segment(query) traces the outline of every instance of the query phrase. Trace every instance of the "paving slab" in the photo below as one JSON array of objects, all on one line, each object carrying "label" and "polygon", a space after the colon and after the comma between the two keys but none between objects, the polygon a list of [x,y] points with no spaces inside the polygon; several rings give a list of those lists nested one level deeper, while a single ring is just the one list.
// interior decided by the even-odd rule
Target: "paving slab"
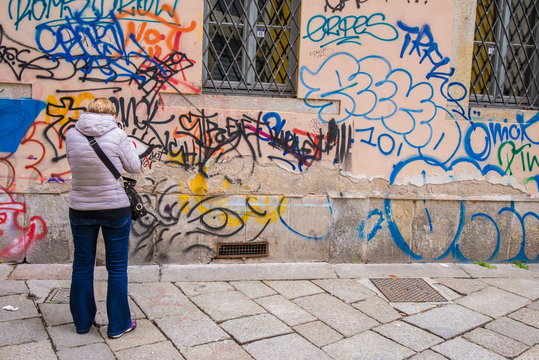
[{"label": "paving slab", "polygon": [[42,303],[38,305],[41,313],[47,326],[54,326],[72,323],[73,319],[70,310],[69,304],[60,304]]},{"label": "paving slab", "polygon": [[539,272],[531,270],[527,270],[519,268],[511,264],[495,264],[496,269],[490,269],[479,265],[473,264],[456,264],[459,268],[467,273],[469,277],[476,278],[535,278],[539,277]]},{"label": "paving slab", "polygon": [[406,315],[411,315],[419,313],[437,307],[441,305],[445,305],[447,303],[427,302],[423,302],[419,303],[415,302],[390,302],[389,304],[393,307],[398,311]]},{"label": "paving slab", "polygon": [[420,353],[408,359],[411,360],[444,360],[448,359],[444,356],[431,350],[427,350],[425,351]]},{"label": "paving slab", "polygon": [[338,299],[328,294],[320,294],[299,298],[294,300],[295,303],[314,316],[342,334],[346,337],[352,336],[359,333],[367,330],[379,324],[377,321],[369,317]]},{"label": "paving slab", "polygon": [[374,331],[400,344],[416,351],[420,352],[444,341],[445,340],[419,328],[401,321],[391,322],[372,329]]},{"label": "paving slab", "polygon": [[190,360],[206,360],[210,359],[229,360],[251,360],[252,358],[244,349],[234,342],[229,340],[225,340],[223,341],[211,343],[189,348],[184,350],[185,359]]},{"label": "paving slab", "polygon": [[292,359],[299,360],[332,360],[329,356],[300,336],[296,334],[289,334],[272,338],[254,342],[244,345],[244,349],[255,359],[260,360],[268,360],[268,354],[271,354],[271,360],[288,360]]},{"label": "paving slab", "polygon": [[539,312],[539,300],[536,301],[528,305],[527,307],[531,309],[538,310]]},{"label": "paving slab", "polygon": [[498,318],[529,304],[529,299],[511,293],[491,286],[490,286],[479,291],[455,301],[456,303],[494,318]]},{"label": "paving slab", "polygon": [[342,300],[347,303],[352,303],[357,301],[362,300],[375,295],[375,293],[371,291],[353,279],[328,279],[324,280],[314,280],[313,283],[314,283],[328,292]]},{"label": "paving slab", "polygon": [[304,296],[312,295],[322,293],[325,291],[310,281],[306,280],[299,280],[297,281],[265,281],[264,283],[288,299],[292,299]]},{"label": "paving slab", "polygon": [[509,358],[514,358],[529,348],[522,343],[502,335],[496,332],[483,328],[477,328],[471,332],[464,334],[462,337],[496,353]]},{"label": "paving slab", "polygon": [[141,309],[147,316],[151,320],[163,317],[178,315],[196,309],[196,308],[189,300],[177,287],[170,283],[160,282],[158,283],[134,283],[129,285],[129,291],[131,296]]},{"label": "paving slab", "polygon": [[539,311],[528,308],[522,308],[511,314],[508,317],[539,329]]},{"label": "paving slab", "polygon": [[97,329],[92,326],[87,334],[77,334],[73,324],[68,324],[64,325],[47,327],[47,330],[56,349],[59,350],[97,343],[104,342],[104,339],[100,335]]},{"label": "paving slab", "polygon": [[15,265],[0,263],[0,280],[7,280],[10,274],[13,270],[15,266]]},{"label": "paving slab", "polygon": [[[96,303],[97,307],[97,313],[95,318],[95,322],[99,325],[104,325],[108,324],[108,313],[106,307],[106,301],[100,301]],[[132,319],[138,320],[146,317],[146,316],[134,301],[129,296],[128,301],[129,305]]]},{"label": "paving slab", "polygon": [[454,301],[461,298],[463,296],[457,292],[454,291],[450,288],[442,284],[436,283],[431,279],[423,279],[425,280],[441,295],[446,299],[450,301]]},{"label": "paving slab", "polygon": [[[4,296],[0,297],[0,321],[9,321],[19,319],[23,319],[27,318],[38,317],[39,314],[32,300],[27,298],[26,294],[21,294],[17,295],[12,295]],[[15,311],[2,310],[6,306],[11,306],[19,309]]]},{"label": "paving slab", "polygon": [[21,280],[0,280],[0,296],[14,295],[21,294],[25,294],[28,292],[28,288],[27,288],[25,283]]},{"label": "paving slab", "polygon": [[180,360],[185,358],[174,348],[171,342],[167,341],[153,344],[140,346],[141,347],[127,349],[116,352],[117,360],[140,360],[169,359]]},{"label": "paving slab", "polygon": [[26,282],[29,290],[29,294],[33,295],[33,298],[36,303],[40,303],[44,302],[51,293],[53,289],[59,289],[63,288],[67,289],[70,288],[71,280],[27,280]]},{"label": "paving slab", "polygon": [[69,264],[18,264],[9,276],[9,280],[28,280],[32,279],[37,280],[70,280],[72,273],[72,266]]},{"label": "paving slab", "polygon": [[180,349],[208,343],[218,341],[229,339],[231,337],[218,326],[206,315],[198,310],[183,314],[161,318],[155,320],[158,326],[169,339]]},{"label": "paving slab", "polygon": [[463,359],[486,360],[503,360],[505,358],[493,352],[459,337],[460,338],[453,339],[433,347],[434,350],[442,354],[450,359],[459,360]]},{"label": "paving slab", "polygon": [[465,278],[470,277],[467,273],[455,264],[431,263],[423,264],[338,264],[334,265],[334,269],[339,278],[385,278],[393,275],[398,277],[415,278],[421,278],[425,277],[432,278]]},{"label": "paving slab", "polygon": [[436,278],[434,280],[441,284],[442,284],[462,295],[468,295],[472,293],[476,292],[488,286],[488,284],[483,281],[478,279],[474,279],[448,278]]},{"label": "paving slab", "polygon": [[434,308],[421,313],[404,318],[405,321],[411,324],[427,330],[446,339],[448,339],[480,326],[491,320],[491,318],[479,313],[456,304],[450,304],[445,306]]},{"label": "paving slab", "polygon": [[40,319],[38,318],[29,318],[31,319],[16,320],[4,322],[0,322],[0,346],[23,344],[31,342],[36,342],[49,339]]},{"label": "paving slab", "polygon": [[376,296],[371,296],[364,300],[352,304],[352,306],[369,316],[382,323],[387,323],[401,318],[401,316],[398,311],[397,311],[383,299]]},{"label": "paving slab", "polygon": [[539,359],[539,345],[536,345],[515,359],[516,360],[535,360]]},{"label": "paving slab", "polygon": [[272,263],[250,264],[216,264],[194,265],[163,265],[161,271],[161,281],[173,282],[202,281],[234,281],[257,280],[285,280],[308,279],[317,279],[336,278],[332,265],[321,262],[319,263]]},{"label": "paving slab", "polygon": [[192,301],[213,319],[219,322],[240,317],[260,314],[265,312],[265,310],[253,301],[238,291],[228,291],[230,292],[214,293],[196,296],[191,298]]},{"label": "paving slab", "polygon": [[93,360],[97,359],[102,360],[114,360],[116,359],[112,351],[106,344],[102,343],[94,343],[96,344],[91,344],[73,348],[69,348],[63,349],[57,352],[58,360]]},{"label": "paving slab", "polygon": [[404,359],[416,353],[415,352],[390,340],[383,337],[371,331],[367,331],[349,338],[345,339],[324,347],[322,349],[335,359],[350,360],[360,359],[365,360],[390,360]]},{"label": "paving slab", "polygon": [[[38,342],[33,342],[19,345],[15,345],[0,347],[0,359],[19,360],[57,360],[57,357],[54,352],[49,341],[40,341]],[[64,360],[61,357],[60,360]]]},{"label": "paving slab", "polygon": [[290,326],[294,326],[305,323],[315,321],[315,317],[305,311],[297,305],[281,295],[274,295],[254,300],[260,305],[285,323]]},{"label": "paving slab", "polygon": [[294,330],[315,345],[319,347],[322,347],[343,339],[343,336],[333,329],[327,325],[320,321],[316,321],[308,323],[299,325],[294,327]]},{"label": "paving slab", "polygon": [[195,296],[217,292],[234,291],[234,287],[225,282],[179,282],[174,285],[179,287],[183,292],[185,294],[190,297]]},{"label": "paving slab", "polygon": [[539,343],[539,329],[530,326],[509,318],[507,317],[503,317],[487,324],[485,327],[486,328],[521,342],[529,346],[532,346]]},{"label": "paving slab", "polygon": [[277,291],[275,291],[260,281],[235,281],[229,283],[239,291],[248,297],[254,299],[261,297],[275,295]]},{"label": "paving slab", "polygon": [[271,314],[262,314],[260,315],[244,317],[239,319],[231,320],[222,323],[221,327],[230,334],[241,344],[275,336],[287,334],[292,332],[291,328]]},{"label": "paving slab", "polygon": [[381,291],[377,288],[369,278],[361,278],[357,279],[353,279],[371,291],[377,295],[381,297],[385,297]]},{"label": "paving slab", "polygon": [[117,339],[109,339],[107,336],[107,326],[104,326],[99,329],[103,338],[104,338],[107,344],[113,352],[142,345],[146,345],[159,342],[166,341],[166,339],[160,331],[151,321],[144,319],[137,320],[137,327],[132,331],[123,335]]},{"label": "paving slab", "polygon": [[522,296],[526,297],[532,300],[535,300],[539,298],[539,278],[488,278],[481,280],[491,285],[513,293]]}]

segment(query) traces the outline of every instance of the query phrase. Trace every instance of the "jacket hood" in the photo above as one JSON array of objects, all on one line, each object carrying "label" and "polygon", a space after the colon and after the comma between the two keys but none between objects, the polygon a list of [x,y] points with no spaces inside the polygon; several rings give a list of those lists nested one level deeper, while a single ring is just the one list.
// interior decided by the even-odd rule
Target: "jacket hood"
[{"label": "jacket hood", "polygon": [[109,114],[99,114],[86,112],[81,114],[75,124],[76,129],[85,135],[90,136],[100,136],[118,127],[114,116]]}]

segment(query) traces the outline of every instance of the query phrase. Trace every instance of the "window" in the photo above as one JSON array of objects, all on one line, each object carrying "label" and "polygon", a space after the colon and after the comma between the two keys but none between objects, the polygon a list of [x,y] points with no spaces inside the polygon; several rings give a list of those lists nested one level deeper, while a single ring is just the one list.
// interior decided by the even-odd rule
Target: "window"
[{"label": "window", "polygon": [[205,0],[204,33],[204,49],[203,84],[204,92],[271,95],[272,96],[293,96],[296,92],[297,64],[299,36],[299,0]]},{"label": "window", "polygon": [[539,0],[477,0],[476,25],[470,94],[471,103],[479,105],[499,105],[535,109],[539,109]]}]

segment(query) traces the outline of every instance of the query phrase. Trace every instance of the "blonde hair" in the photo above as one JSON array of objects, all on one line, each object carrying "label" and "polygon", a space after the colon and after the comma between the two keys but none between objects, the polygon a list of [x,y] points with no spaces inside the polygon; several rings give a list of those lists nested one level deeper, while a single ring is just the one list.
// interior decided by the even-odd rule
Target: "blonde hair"
[{"label": "blonde hair", "polygon": [[101,114],[112,114],[110,115],[116,116],[116,109],[113,103],[109,100],[105,98],[94,98],[89,104],[87,108],[88,113],[89,112]]}]

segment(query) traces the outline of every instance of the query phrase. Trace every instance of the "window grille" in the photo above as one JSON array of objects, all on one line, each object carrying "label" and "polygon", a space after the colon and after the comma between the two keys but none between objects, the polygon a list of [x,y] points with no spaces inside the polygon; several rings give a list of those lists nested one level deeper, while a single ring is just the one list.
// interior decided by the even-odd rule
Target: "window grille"
[{"label": "window grille", "polygon": [[204,92],[248,94],[254,94],[274,96],[294,96],[296,91],[299,33],[299,0],[205,0],[204,31],[204,49],[203,84]]},{"label": "window grille", "polygon": [[539,109],[539,0],[477,0],[476,24],[470,93],[470,102],[479,105],[509,106],[513,107]]}]

